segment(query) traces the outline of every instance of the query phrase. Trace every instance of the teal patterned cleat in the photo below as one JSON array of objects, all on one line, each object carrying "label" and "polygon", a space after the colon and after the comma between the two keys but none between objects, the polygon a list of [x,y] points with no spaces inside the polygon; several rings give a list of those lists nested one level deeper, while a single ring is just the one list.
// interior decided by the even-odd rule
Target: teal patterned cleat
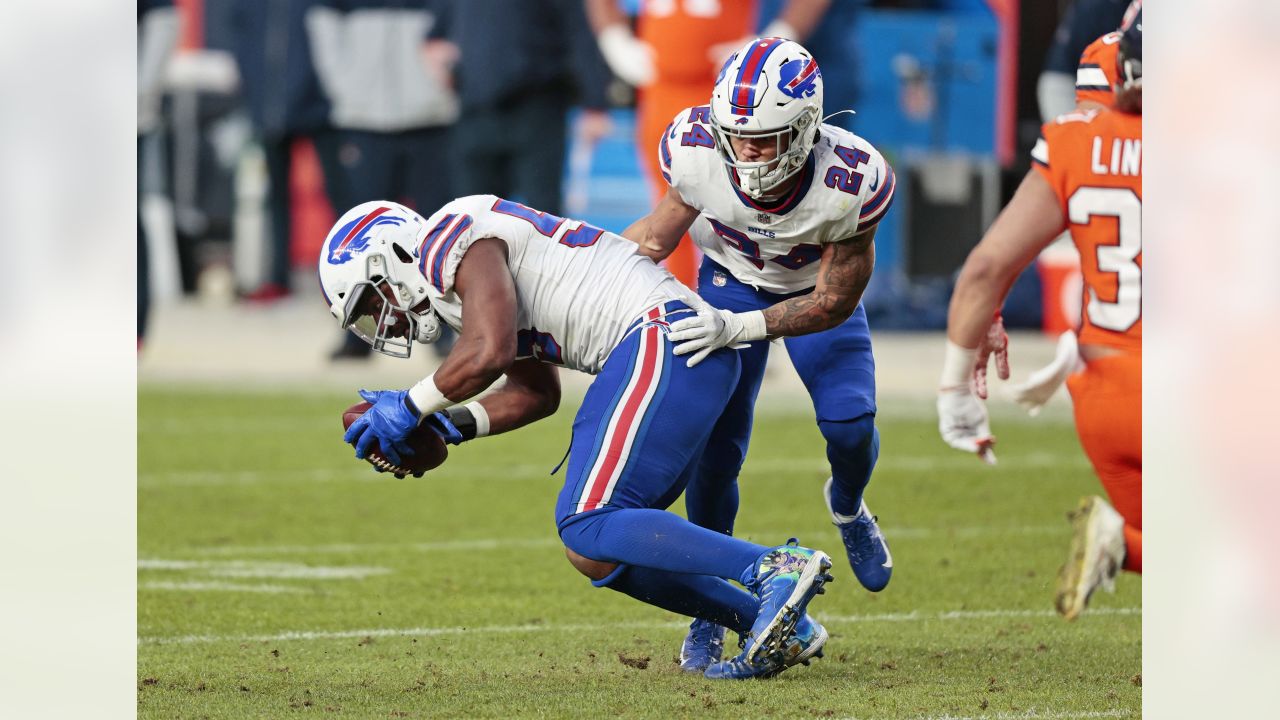
[{"label": "teal patterned cleat", "polygon": [[823,648],[829,638],[828,630],[806,613],[796,625],[794,635],[789,642],[785,645],[783,658],[785,667],[790,667],[798,664],[807,666],[812,659],[823,657]]},{"label": "teal patterned cleat", "polygon": [[709,620],[695,619],[691,625],[690,630],[681,648],[679,660],[680,668],[686,672],[702,673],[711,665],[720,661],[723,651],[725,628]]},{"label": "teal patterned cleat", "polygon": [[[713,664],[705,672],[706,677],[714,679],[743,679],[776,675],[787,667],[788,652],[793,650],[796,658],[810,650],[803,661],[816,654],[825,642],[825,631],[810,621],[804,625],[806,608],[813,597],[824,592],[824,585],[833,578],[828,572],[832,564],[830,558],[824,552],[797,546],[793,538],[785,545],[772,549],[762,557],[756,571],[756,577],[748,588],[760,599],[760,609],[742,653],[733,659]],[[797,647],[797,629],[804,629],[811,637],[808,643],[800,641]]]}]

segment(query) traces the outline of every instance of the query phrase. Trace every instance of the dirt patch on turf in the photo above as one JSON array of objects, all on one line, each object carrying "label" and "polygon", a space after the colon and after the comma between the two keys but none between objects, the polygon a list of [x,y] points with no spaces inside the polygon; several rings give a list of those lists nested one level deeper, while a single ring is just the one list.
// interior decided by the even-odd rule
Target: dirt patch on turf
[{"label": "dirt patch on turf", "polygon": [[644,670],[648,668],[651,660],[650,656],[630,657],[625,654],[620,652],[618,655],[619,662],[629,667],[640,670]]}]

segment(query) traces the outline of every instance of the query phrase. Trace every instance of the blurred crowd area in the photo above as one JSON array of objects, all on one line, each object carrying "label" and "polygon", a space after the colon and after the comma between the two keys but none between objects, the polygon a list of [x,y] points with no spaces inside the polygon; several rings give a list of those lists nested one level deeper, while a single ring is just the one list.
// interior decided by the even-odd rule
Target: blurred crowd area
[{"label": "blurred crowd area", "polygon": [[[707,102],[720,62],[754,34],[785,34],[806,44],[823,68],[826,113],[855,110],[828,120],[868,138],[891,159],[901,183],[894,207],[877,234],[877,269],[864,299],[873,329],[942,329],[955,273],[1029,167],[1029,152],[1043,120],[1073,107],[1075,63],[1085,45],[1117,25],[1128,0],[548,0],[142,0],[138,4],[139,84],[139,344],[152,306],[193,298],[215,303],[268,304],[313,295],[315,255],[337,214],[363,201],[393,198],[427,215],[455,196],[491,192],[551,213],[579,218],[617,232],[648,211],[664,189],[654,167],[657,135],[679,108]],[[1080,293],[1075,250],[1062,241],[1016,283],[1004,311],[1007,325],[1056,333],[1075,325]],[[333,358],[364,358],[369,348],[334,329]],[[692,250],[670,260],[677,277],[694,284]]]}]

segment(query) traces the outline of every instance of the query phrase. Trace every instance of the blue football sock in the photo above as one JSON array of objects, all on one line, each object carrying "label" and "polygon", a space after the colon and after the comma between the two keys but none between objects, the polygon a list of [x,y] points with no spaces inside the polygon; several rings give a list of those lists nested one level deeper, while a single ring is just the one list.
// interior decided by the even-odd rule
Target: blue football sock
[{"label": "blue football sock", "polygon": [[731,537],[693,524],[677,515],[662,510],[643,508],[609,508],[577,515],[559,530],[565,546],[586,558],[684,574],[705,575],[735,580],[745,585],[753,579],[758,561],[770,548]]},{"label": "blue football sock", "polygon": [[874,424],[874,415],[866,414],[854,420],[838,422],[820,421],[818,426],[828,443],[827,456],[832,468],[833,481],[831,493],[832,509],[840,515],[854,516],[859,512],[863,493],[869,482],[878,457],[879,436]]},{"label": "blue football sock", "polygon": [[739,506],[739,494],[737,482],[737,466],[727,472],[722,468],[712,469],[709,463],[703,462],[698,476],[689,483],[685,490],[686,512],[690,521],[700,526],[728,535],[733,535],[734,523]]},{"label": "blue football sock", "polygon": [[751,594],[722,579],[705,575],[693,575],[620,564],[615,571],[605,578],[592,583],[598,587],[608,587],[642,601],[675,613],[711,621],[740,633],[749,632],[759,610],[759,603]]}]

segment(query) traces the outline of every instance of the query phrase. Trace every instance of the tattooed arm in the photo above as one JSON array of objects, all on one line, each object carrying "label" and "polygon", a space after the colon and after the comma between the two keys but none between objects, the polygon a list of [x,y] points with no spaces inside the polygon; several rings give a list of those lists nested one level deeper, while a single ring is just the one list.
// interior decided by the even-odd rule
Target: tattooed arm
[{"label": "tattooed arm", "polygon": [[741,313],[708,307],[699,309],[696,316],[683,318],[671,324],[668,338],[675,344],[675,355],[692,355],[686,362],[691,368],[720,348],[742,346],[746,343],[779,337],[805,335],[832,328],[848,319],[856,309],[873,270],[875,228],[872,227],[847,239],[824,246],[821,258],[816,285],[810,293],[785,300],[766,309]]},{"label": "tattooed arm", "polygon": [[870,279],[874,265],[874,226],[845,240],[825,245],[820,261],[816,285],[812,292],[783,301],[764,310],[765,325],[768,338],[805,335],[835,327],[849,318],[855,310]]}]

